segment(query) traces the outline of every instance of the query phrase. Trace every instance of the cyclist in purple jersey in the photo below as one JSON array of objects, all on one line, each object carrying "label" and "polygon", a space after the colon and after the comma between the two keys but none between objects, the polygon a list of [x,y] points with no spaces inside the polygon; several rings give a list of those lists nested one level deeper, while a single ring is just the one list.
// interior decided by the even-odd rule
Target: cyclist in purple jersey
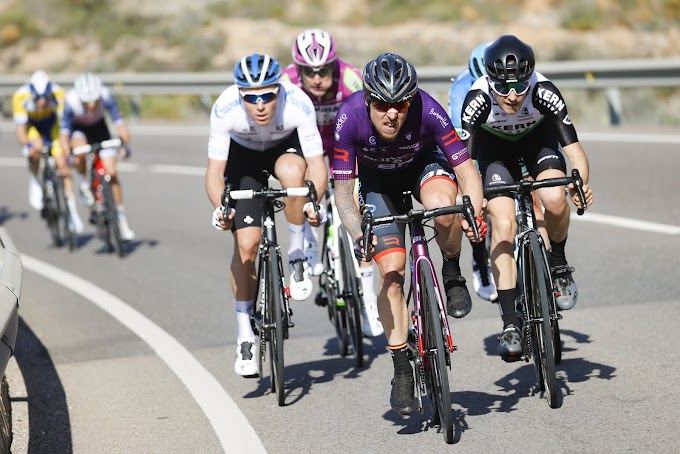
[{"label": "cyclist in purple jersey", "polygon": [[[517,182],[522,178],[520,157],[533,179],[538,180],[565,176],[566,162],[560,148],[569,159],[572,168],[578,169],[583,179],[587,205],[592,205],[592,191],[589,186],[589,163],[568,114],[565,101],[554,84],[541,74],[534,71],[535,61],[532,48],[513,35],[503,35],[486,49],[484,58],[487,74],[476,81],[466,96],[462,111],[463,136],[471,154],[477,158],[484,186]],[[487,206],[493,228],[491,255],[504,329],[499,342],[498,353],[506,361],[514,361],[521,358],[521,323],[515,311],[516,284],[517,274],[513,245],[517,227],[514,199],[508,193],[490,197]],[[565,254],[570,212],[564,187],[538,189],[538,195],[545,209],[544,217],[550,244],[549,262],[558,294],[556,301],[559,309],[570,309],[576,303],[577,291],[572,275],[573,269],[568,266]],[[578,208],[581,204],[571,184],[569,190],[572,201]]]},{"label": "cyclist in purple jersey", "polygon": [[[332,150],[334,142],[333,132],[337,111],[348,96],[362,88],[361,75],[357,69],[337,57],[335,41],[328,32],[318,29],[309,29],[298,35],[292,47],[293,62],[282,71],[282,80],[287,79],[301,88],[311,99],[315,107],[317,124],[322,137],[324,152],[329,158],[329,165],[332,173]],[[372,264],[361,263],[363,327],[364,334],[371,337],[383,334],[377,311],[377,296],[374,289],[374,274]],[[323,265],[319,257],[318,232],[305,223],[305,251],[312,274],[320,276],[323,272]]]},{"label": "cyclist in purple jersey", "polygon": [[[401,56],[387,53],[368,63],[363,72],[363,90],[350,96],[340,109],[336,119],[333,173],[336,181],[336,203],[342,221],[355,240],[355,253],[364,261],[375,259],[381,274],[378,307],[392,357],[395,371],[390,400],[393,410],[400,414],[409,414],[418,408],[414,395],[413,371],[408,356],[407,338],[409,317],[403,290],[406,260],[405,225],[394,223],[376,229],[367,256],[363,255],[361,215],[353,199],[354,178],[358,175],[360,182],[360,202],[363,209],[369,209],[377,216],[403,213],[402,192],[409,189],[425,208],[455,205],[459,184],[462,194],[469,194],[478,216],[482,203],[482,188],[479,174],[469,157],[466,147],[455,131],[444,108],[427,93],[418,89],[416,69]],[[447,312],[454,317],[464,317],[471,310],[471,299],[460,270],[459,259],[462,236],[461,225],[469,239],[474,239],[471,227],[457,215],[436,217],[437,241],[445,260],[442,271],[447,298]],[[485,231],[483,220],[479,216],[477,220],[481,233]]]}]

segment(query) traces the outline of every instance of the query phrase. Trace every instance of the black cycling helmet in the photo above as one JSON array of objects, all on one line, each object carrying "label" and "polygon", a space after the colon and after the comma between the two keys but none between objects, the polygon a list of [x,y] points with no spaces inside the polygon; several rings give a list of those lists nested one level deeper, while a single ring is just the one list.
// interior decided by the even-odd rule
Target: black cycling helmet
[{"label": "black cycling helmet", "polygon": [[364,91],[369,94],[370,97],[390,103],[396,103],[413,98],[418,90],[418,80],[415,68],[402,57],[398,55],[390,53],[384,53],[368,63],[364,69],[362,78]]},{"label": "black cycling helmet", "polygon": [[498,82],[521,82],[528,81],[531,77],[534,71],[535,65],[535,60],[533,51],[531,47],[513,35],[503,35],[490,45],[484,53],[484,58],[487,74],[491,81]]}]

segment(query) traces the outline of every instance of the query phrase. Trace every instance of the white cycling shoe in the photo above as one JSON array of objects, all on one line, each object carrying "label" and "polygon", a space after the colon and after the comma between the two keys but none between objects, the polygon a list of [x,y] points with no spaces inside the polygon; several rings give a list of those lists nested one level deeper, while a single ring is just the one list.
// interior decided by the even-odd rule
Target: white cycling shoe
[{"label": "white cycling shoe", "polygon": [[315,240],[310,241],[305,239],[304,245],[305,253],[307,260],[311,275],[315,276],[319,276],[324,272],[324,268],[323,264],[320,259],[318,242]]},{"label": "white cycling shoe", "polygon": [[492,302],[498,299],[498,294],[493,275],[490,264],[488,261],[485,269],[488,281],[487,285],[484,284],[481,274],[480,268],[473,259],[472,261],[473,273],[473,288],[480,298]]},{"label": "white cycling shoe", "polygon": [[43,207],[43,192],[39,182],[38,183],[37,177],[31,174],[29,178],[29,205],[36,210],[41,210]]},{"label": "white cycling shoe", "polygon": [[88,207],[92,207],[94,205],[95,199],[93,194],[88,183],[83,181],[79,188],[79,192],[81,204],[82,204]]},{"label": "white cycling shoe", "polygon": [[364,336],[369,337],[374,337],[382,335],[384,333],[384,329],[379,319],[379,316],[377,308],[377,300],[367,302],[364,297],[362,300],[362,328]]},{"label": "white cycling shoe", "polygon": [[258,374],[258,366],[255,353],[256,353],[255,346],[255,339],[240,339],[237,341],[235,362],[234,367],[235,374],[246,377],[250,376],[254,376]]},{"label": "white cycling shoe", "polygon": [[133,240],[135,238],[135,234],[133,230],[128,225],[127,221],[119,216],[118,222],[121,235],[121,236],[124,240],[129,241]]},{"label": "white cycling shoe", "polygon": [[309,275],[309,269],[306,260],[300,259],[296,259],[289,263],[290,279],[289,289],[291,298],[297,301],[305,301],[311,294],[313,289],[313,285]]}]

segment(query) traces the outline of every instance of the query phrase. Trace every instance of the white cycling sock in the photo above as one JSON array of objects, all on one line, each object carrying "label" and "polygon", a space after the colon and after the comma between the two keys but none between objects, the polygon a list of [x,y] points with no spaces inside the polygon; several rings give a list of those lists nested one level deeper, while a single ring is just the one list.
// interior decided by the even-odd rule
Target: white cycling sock
[{"label": "white cycling sock", "polygon": [[313,227],[310,226],[307,220],[305,220],[304,227],[304,239],[308,242],[318,242],[318,236],[317,229]]},{"label": "white cycling sock", "polygon": [[377,303],[377,296],[375,292],[374,283],[374,271],[372,263],[371,266],[365,268],[360,266],[361,279],[363,294],[364,301],[367,303],[373,304]]},{"label": "white cycling sock", "polygon": [[290,240],[290,243],[288,251],[288,257],[291,262],[298,259],[305,259],[304,248],[303,250],[304,240],[304,224],[300,225],[296,225],[289,223],[288,224]]},{"label": "white cycling sock", "polygon": [[251,339],[255,337],[251,323],[250,316],[253,305],[253,300],[243,301],[236,300],[235,302],[238,339]]}]

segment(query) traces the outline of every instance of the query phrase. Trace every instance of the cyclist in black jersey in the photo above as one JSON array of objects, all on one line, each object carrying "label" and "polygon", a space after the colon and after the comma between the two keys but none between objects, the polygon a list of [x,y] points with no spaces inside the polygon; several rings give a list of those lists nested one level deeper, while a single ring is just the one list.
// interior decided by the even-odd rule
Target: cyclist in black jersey
[{"label": "cyclist in black jersey", "polygon": [[[571,167],[579,170],[583,179],[587,205],[592,205],[593,195],[588,183],[589,177],[588,159],[568,114],[565,100],[552,82],[534,70],[535,62],[532,48],[512,35],[503,35],[486,49],[484,57],[487,75],[480,78],[473,84],[463,104],[462,117],[463,138],[471,155],[477,157],[484,187],[515,182],[522,178],[520,158],[522,158],[532,178],[537,180],[564,176],[567,168],[564,154],[569,158]],[[508,194],[491,197],[487,206],[493,227],[491,257],[504,327],[497,352],[507,362],[521,357],[521,323],[515,311],[516,283],[517,273],[513,250],[513,243],[517,228],[514,199]],[[577,290],[565,254],[570,212],[564,187],[538,189],[538,194],[545,209],[545,221],[550,241],[549,261],[559,296],[556,298],[559,309],[571,309],[577,301]],[[580,208],[580,202],[572,187],[568,187],[573,204]],[[564,155],[559,150],[560,144]]]}]

